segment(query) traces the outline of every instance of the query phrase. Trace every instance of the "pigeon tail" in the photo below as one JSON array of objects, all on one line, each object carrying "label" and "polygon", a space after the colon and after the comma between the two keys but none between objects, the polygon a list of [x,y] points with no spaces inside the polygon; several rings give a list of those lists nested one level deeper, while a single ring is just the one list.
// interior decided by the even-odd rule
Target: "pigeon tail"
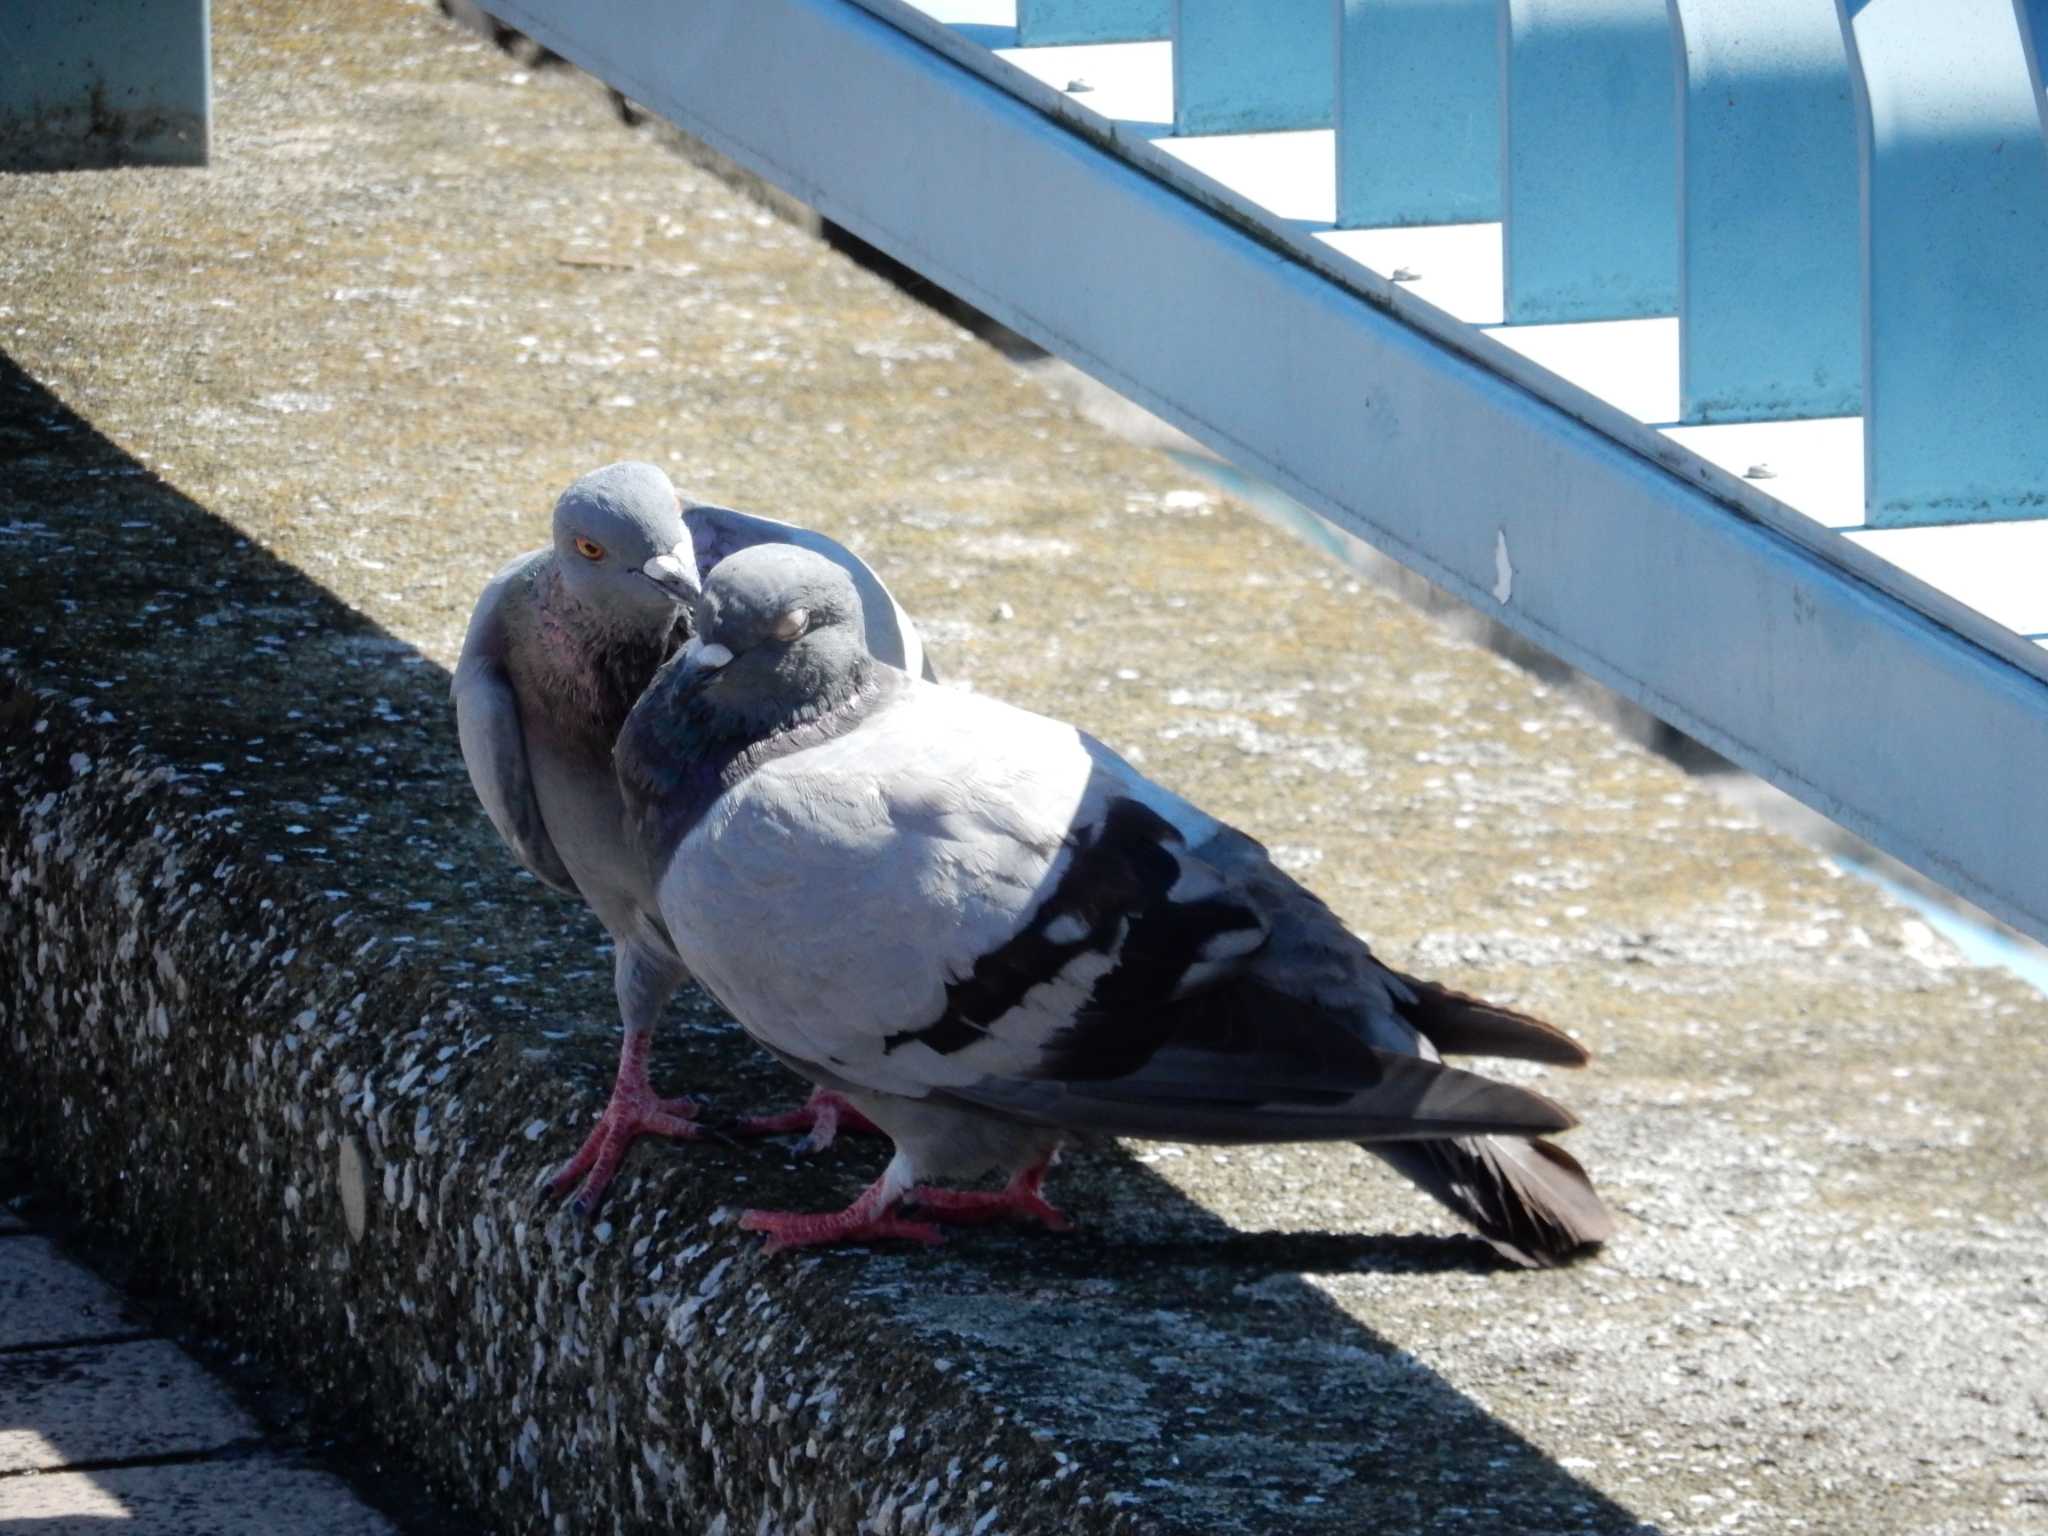
[{"label": "pigeon tail", "polygon": [[1532,1091],[1418,1057],[1364,1047],[1341,1035],[1319,1042],[1286,1035],[1283,1018],[1273,1018],[1264,1041],[1172,1045],[1157,1051],[1136,1072],[1106,1080],[991,1076],[944,1092],[954,1099],[1015,1118],[1095,1134],[1219,1144],[1271,1144],[1307,1141],[1443,1141],[1451,1137],[1498,1135],[1533,1137],[1568,1129],[1577,1122],[1562,1106]]},{"label": "pigeon tail", "polygon": [[1364,1146],[1476,1228],[1482,1238],[1509,1260],[1526,1267],[1545,1268],[1564,1264],[1605,1242],[1614,1232],[1614,1222],[1576,1158],[1548,1141],[1495,1136],[1448,1140],[1371,1143]]},{"label": "pigeon tail", "polygon": [[1396,979],[1413,994],[1413,1002],[1397,1003],[1397,1010],[1442,1053],[1519,1059],[1577,1068],[1591,1060],[1587,1049],[1563,1031],[1539,1019],[1435,983],[1396,973]]}]

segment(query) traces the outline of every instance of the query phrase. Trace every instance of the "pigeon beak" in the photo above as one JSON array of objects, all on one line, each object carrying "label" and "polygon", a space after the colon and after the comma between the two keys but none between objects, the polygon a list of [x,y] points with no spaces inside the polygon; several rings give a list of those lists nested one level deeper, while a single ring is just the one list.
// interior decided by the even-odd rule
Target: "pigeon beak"
[{"label": "pigeon beak", "polygon": [[699,686],[733,659],[733,654],[725,645],[705,643],[700,635],[692,635],[677,658],[682,686],[692,689]]},{"label": "pigeon beak", "polygon": [[[678,603],[693,604],[699,594],[699,588],[691,564],[679,556],[677,551],[655,556],[646,561],[641,568],[641,573]],[[678,546],[679,553],[694,554],[686,545]]]}]

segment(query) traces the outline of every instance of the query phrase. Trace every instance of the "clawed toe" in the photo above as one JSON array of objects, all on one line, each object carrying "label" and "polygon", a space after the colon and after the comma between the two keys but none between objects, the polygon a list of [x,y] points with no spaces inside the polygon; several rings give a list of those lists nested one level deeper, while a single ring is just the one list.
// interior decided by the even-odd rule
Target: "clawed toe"
[{"label": "clawed toe", "polygon": [[855,1208],[836,1213],[811,1213],[747,1210],[739,1220],[745,1230],[763,1233],[768,1238],[763,1250],[770,1255],[793,1247],[899,1240],[935,1246],[944,1239],[936,1226],[891,1215],[870,1215]]},{"label": "clawed toe", "polygon": [[781,1114],[743,1119],[735,1128],[736,1134],[749,1137],[789,1134],[801,1131],[808,1133],[797,1150],[808,1153],[819,1153],[829,1148],[842,1131],[881,1135],[881,1130],[849,1100],[839,1093],[821,1089],[813,1093],[803,1106]]},{"label": "clawed toe", "polygon": [[682,1141],[700,1138],[705,1132],[693,1119],[698,1106],[689,1099],[661,1099],[616,1089],[606,1109],[572,1158],[546,1182],[549,1196],[559,1199],[575,1190],[571,1208],[586,1219],[595,1212],[633,1141],[645,1133]]},{"label": "clawed toe", "polygon": [[[1054,1157],[1050,1152],[1039,1161],[1017,1172],[1001,1191],[970,1191],[921,1186],[904,1190],[907,1170],[899,1159],[849,1207],[837,1213],[802,1213],[749,1210],[740,1219],[741,1227],[767,1235],[769,1253],[792,1247],[896,1239],[936,1245],[942,1239],[937,1223],[961,1225],[987,1224],[1006,1219],[1036,1223],[1050,1231],[1066,1231],[1073,1225],[1067,1216],[1044,1199],[1041,1186]],[[911,1219],[895,1214],[899,1202],[909,1202],[924,1220]]]},{"label": "clawed toe", "polygon": [[983,1225],[1005,1220],[1037,1224],[1051,1231],[1070,1231],[1073,1221],[1034,1190],[971,1191],[918,1187],[906,1197],[909,1202],[936,1221],[959,1225]]}]

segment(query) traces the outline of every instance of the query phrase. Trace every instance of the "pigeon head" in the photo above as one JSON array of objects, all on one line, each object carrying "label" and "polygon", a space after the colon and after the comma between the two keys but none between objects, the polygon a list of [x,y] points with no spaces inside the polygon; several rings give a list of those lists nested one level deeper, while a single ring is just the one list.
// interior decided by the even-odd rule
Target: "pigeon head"
[{"label": "pigeon head", "polygon": [[821,555],[789,544],[763,544],[731,554],[712,569],[697,604],[694,636],[677,660],[682,688],[742,720],[764,726],[782,724],[831,707],[857,688],[874,665],[866,647],[862,603],[847,571]]},{"label": "pigeon head", "polygon": [[651,464],[631,461],[613,464],[579,478],[560,496],[553,515],[553,543],[557,566],[572,597],[593,612],[627,625],[666,626],[699,595],[695,554],[676,491],[662,470]]}]

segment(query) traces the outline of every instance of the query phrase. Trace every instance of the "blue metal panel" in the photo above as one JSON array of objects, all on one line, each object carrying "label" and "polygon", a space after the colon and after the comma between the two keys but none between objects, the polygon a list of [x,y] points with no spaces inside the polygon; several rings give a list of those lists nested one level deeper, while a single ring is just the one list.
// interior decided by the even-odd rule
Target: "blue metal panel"
[{"label": "blue metal panel", "polygon": [[1680,44],[1680,387],[1682,420],[1700,422],[1856,414],[1861,400],[1861,286],[1857,136],[1845,51],[1832,0],[1670,0]]},{"label": "blue metal panel", "polygon": [[1340,0],[1337,119],[1337,223],[1345,228],[1497,220],[1500,207],[1499,0]]},{"label": "blue metal panel", "polygon": [[[1507,377],[1504,350],[1475,333],[1462,350],[1401,320],[1398,293],[1362,298],[1284,252],[1288,233],[1250,233],[1053,119],[1061,93],[1032,86],[1032,108],[957,62],[975,51],[908,7],[870,0],[896,27],[838,0],[694,0],[685,36],[718,38],[718,48],[675,47],[677,0],[496,0],[512,22],[1007,324],[1054,350],[1614,688],[2027,931],[2048,938],[2048,810],[2037,784],[2048,750],[2048,687],[2040,654],[1653,435],[1623,447],[1624,423],[1598,432]],[[982,51],[980,68],[1015,75]],[[1914,591],[1918,612],[1886,594]]]},{"label": "blue metal panel", "polygon": [[1671,27],[1664,0],[1502,0],[1504,273],[1506,318],[1512,323],[1631,318],[1675,313],[1677,295],[1675,87]]},{"label": "blue metal panel", "polygon": [[1324,128],[1332,124],[1335,92],[1336,0],[1176,0],[1174,22],[1175,131],[1182,134],[1217,134]]},{"label": "blue metal panel", "polygon": [[1030,46],[1162,39],[1171,36],[1173,0],[1017,0],[1016,16],[1019,45]]},{"label": "blue metal panel", "polygon": [[0,167],[51,169],[150,164],[197,165],[207,162],[211,104],[209,0],[17,0],[0,8]]},{"label": "blue metal panel", "polygon": [[1863,174],[1864,320],[1867,516],[1875,527],[2048,516],[2048,252],[2048,155],[2012,0],[1836,1],[1855,66]]},{"label": "blue metal panel", "polygon": [[2016,17],[2024,44],[2028,71],[2043,125],[2044,136],[2048,136],[2048,74],[2043,74],[2048,68],[2048,0],[2013,0]]}]

